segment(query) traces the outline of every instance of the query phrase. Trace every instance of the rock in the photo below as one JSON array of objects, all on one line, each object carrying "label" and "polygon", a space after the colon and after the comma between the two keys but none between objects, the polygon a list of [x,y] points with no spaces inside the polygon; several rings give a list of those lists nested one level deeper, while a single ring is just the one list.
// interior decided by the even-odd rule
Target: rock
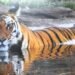
[{"label": "rock", "polygon": [[23,9],[21,13],[23,14],[21,15],[33,16],[31,17],[40,18],[50,18],[54,19],[66,17],[70,14],[72,13],[72,9],[68,8],[60,7],[57,7],[53,8],[44,8],[40,9],[42,8],[38,9],[29,9],[31,8],[27,9],[29,10]]}]

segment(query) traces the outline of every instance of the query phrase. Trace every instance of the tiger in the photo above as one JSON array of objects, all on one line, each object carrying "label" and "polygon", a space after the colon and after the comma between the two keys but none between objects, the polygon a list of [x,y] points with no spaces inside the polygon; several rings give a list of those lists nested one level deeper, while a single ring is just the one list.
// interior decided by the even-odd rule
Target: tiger
[{"label": "tiger", "polygon": [[[9,63],[11,62],[13,65],[13,69],[16,75],[17,75],[18,71],[22,71],[23,72],[25,70],[29,70],[30,67],[33,62],[38,60],[41,59],[45,60],[48,59],[52,58],[52,59],[64,57],[62,56],[67,55],[70,53],[68,52],[73,53],[75,48],[75,44],[72,45],[68,42],[72,42],[75,41],[75,28],[71,27],[72,28],[64,28],[52,27],[48,28],[50,27],[40,30],[32,30],[28,28],[25,24],[19,22],[17,16],[15,14],[8,13],[0,15],[0,62],[4,62]],[[18,67],[20,66],[20,68],[16,68]]]}]

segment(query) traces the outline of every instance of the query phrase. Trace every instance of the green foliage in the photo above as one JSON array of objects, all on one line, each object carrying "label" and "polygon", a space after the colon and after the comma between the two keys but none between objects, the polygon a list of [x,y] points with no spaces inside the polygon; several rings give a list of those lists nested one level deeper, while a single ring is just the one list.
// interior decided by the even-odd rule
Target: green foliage
[{"label": "green foliage", "polygon": [[64,0],[65,1],[61,3],[61,1],[55,0],[0,0],[0,4],[7,5],[17,2],[21,3],[19,4],[25,7],[26,6],[28,6],[34,8],[38,8],[51,7],[62,6],[63,5],[65,7],[72,8],[70,9],[75,9],[75,2],[68,2],[70,1],[67,2]]},{"label": "green foliage", "polygon": [[64,3],[63,6],[69,8],[74,9],[75,11],[75,1],[74,3],[72,2],[67,2],[69,3]]},{"label": "green foliage", "polygon": [[[41,8],[45,7],[49,7],[52,6],[51,2],[47,0],[0,0],[0,4],[5,4],[6,5],[10,4],[15,3],[17,1],[21,4],[19,5],[25,6],[23,7],[28,6],[34,8],[40,8],[41,6]],[[14,1],[15,1],[15,2],[14,2]]]},{"label": "green foliage", "polygon": [[20,3],[24,6],[28,6],[34,8],[38,8],[46,6],[47,2],[46,0],[31,0],[27,1]]},{"label": "green foliage", "polygon": [[10,0],[0,0],[0,4],[5,4],[6,5],[10,3]]}]

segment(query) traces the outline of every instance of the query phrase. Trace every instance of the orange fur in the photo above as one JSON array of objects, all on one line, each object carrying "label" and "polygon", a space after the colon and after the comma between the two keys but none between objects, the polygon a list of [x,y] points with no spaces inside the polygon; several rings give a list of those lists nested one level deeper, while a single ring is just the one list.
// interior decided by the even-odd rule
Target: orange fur
[{"label": "orange fur", "polygon": [[[74,45],[72,46],[73,45],[67,46],[69,45],[63,45],[63,43],[73,39],[75,39],[75,29],[73,28],[55,28],[57,27],[53,28],[47,28],[42,30],[34,31],[33,31],[29,29],[24,25],[23,24],[19,24],[19,28],[21,28],[18,30],[22,33],[24,40],[23,38],[23,42],[25,39],[28,44],[27,48],[24,49],[28,51],[28,54],[25,58],[24,64],[25,70],[28,70],[29,69],[31,64],[35,61],[40,59],[44,59],[44,60],[52,58],[53,59],[58,57],[59,58],[64,57],[62,56],[69,55],[71,52],[71,54],[73,53],[72,50],[73,52],[75,47]],[[11,37],[10,33],[12,32],[12,28],[11,30],[7,30],[5,24],[6,23],[2,20],[1,22],[0,20],[0,39],[4,38],[7,39]],[[26,44],[25,42],[24,44]],[[62,42],[62,46],[61,44]]]},{"label": "orange fur", "polygon": [[[28,48],[27,48],[29,52],[30,56],[31,57],[28,56],[26,60],[25,58],[25,67],[26,71],[28,67],[29,69],[29,67],[33,61],[35,61],[39,59],[44,59],[44,60],[52,58],[53,59],[58,57],[59,58],[60,58],[66,55],[70,55],[70,52],[69,48],[73,49],[74,51],[75,46],[73,45],[68,46],[70,45],[60,45],[60,43],[63,43],[73,39],[75,39],[75,33],[73,28],[68,29],[70,28],[61,28],[63,29],[59,28],[50,28],[38,31],[33,31],[27,28],[25,25],[21,24],[20,26],[22,34],[24,35],[25,39],[29,40],[28,43]],[[60,41],[59,41],[57,36],[55,35],[56,33],[59,37]],[[46,34],[44,31],[48,32],[49,34],[50,35]],[[49,35],[51,36],[51,38],[50,40]],[[73,53],[72,50],[71,52]],[[53,43],[52,41],[53,39]],[[59,52],[58,50],[59,48]],[[58,31],[59,30],[61,31]]]}]

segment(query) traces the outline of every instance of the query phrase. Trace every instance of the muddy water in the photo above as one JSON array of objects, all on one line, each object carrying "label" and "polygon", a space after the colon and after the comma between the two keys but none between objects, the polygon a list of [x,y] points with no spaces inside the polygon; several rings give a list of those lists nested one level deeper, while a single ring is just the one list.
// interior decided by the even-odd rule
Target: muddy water
[{"label": "muddy water", "polygon": [[[56,50],[56,53],[55,54],[57,55],[54,59],[52,55],[52,58],[50,55],[50,58],[46,60],[47,59],[43,60],[42,61],[43,56],[42,58],[38,60],[33,63],[31,68],[28,74],[29,75],[75,75],[75,45],[67,45],[69,46],[65,45],[63,47],[62,45],[60,49],[59,47],[59,51],[57,48],[57,50],[53,48],[51,51],[54,50]],[[60,54],[59,53],[63,54],[61,55],[63,56],[59,56]],[[56,47],[58,48],[57,45]]]},{"label": "muddy water", "polygon": [[[54,55],[51,55],[49,59],[48,57],[46,60],[46,57],[43,56],[39,58],[39,60],[33,62],[32,67],[31,65],[30,71],[26,74],[29,75],[75,75],[75,45],[62,45],[59,49],[59,46],[55,46],[51,51],[54,51],[52,52],[56,51],[55,52]],[[0,75],[9,75],[7,74],[11,75],[15,75],[13,73],[13,70],[11,64],[6,64],[0,63]],[[57,56],[54,57],[55,54]],[[44,57],[45,59],[43,59]]]},{"label": "muddy water", "polygon": [[0,75],[10,75],[14,74],[12,66],[12,64],[0,63]]}]

